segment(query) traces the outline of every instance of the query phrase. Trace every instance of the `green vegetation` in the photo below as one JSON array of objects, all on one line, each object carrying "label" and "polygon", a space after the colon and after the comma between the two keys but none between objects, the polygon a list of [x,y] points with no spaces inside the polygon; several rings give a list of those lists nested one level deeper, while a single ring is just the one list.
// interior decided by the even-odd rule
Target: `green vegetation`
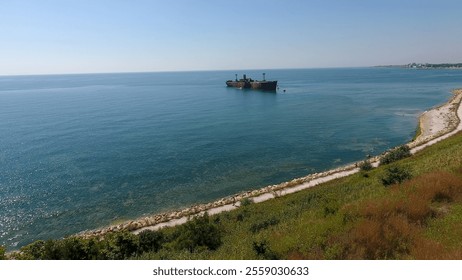
[{"label": "green vegetation", "polygon": [[264,259],[271,260],[275,260],[279,259],[279,256],[269,248],[268,243],[266,240],[265,240],[258,242],[254,241],[252,245],[255,252],[258,257]]},{"label": "green vegetation", "polygon": [[380,180],[382,180],[382,184],[387,187],[393,185],[397,184],[401,184],[403,182],[412,178],[411,172],[410,171],[406,169],[396,165],[396,166],[387,167],[385,176]]},{"label": "green vegetation", "polygon": [[6,251],[4,247],[2,246],[0,246],[0,260],[4,260],[7,259],[5,255]]},{"label": "green vegetation", "polygon": [[95,238],[83,239],[73,237],[55,241],[38,241],[24,247],[10,257],[18,259],[252,259],[462,259],[462,134],[459,133],[412,156],[399,160],[389,161],[394,163],[367,171],[367,177],[360,173],[325,183],[316,187],[261,203],[245,203],[235,210],[210,217],[206,215],[192,219],[186,224],[154,232],[146,231],[136,235],[125,232],[107,234],[104,239]]},{"label": "green vegetation", "polygon": [[200,217],[196,217],[191,221],[183,225],[180,225],[175,233],[178,234],[177,235],[173,243],[175,249],[182,251],[182,250],[186,250],[191,253],[196,251],[211,250],[216,250],[221,244],[221,233],[218,227],[219,220],[217,219],[215,223],[211,222],[209,217],[207,213]]},{"label": "green vegetation", "polygon": [[271,226],[277,225],[279,222],[279,220],[273,217],[273,218],[265,220],[261,222],[256,223],[251,225],[250,230],[254,234],[260,231],[268,228]]},{"label": "green vegetation", "polygon": [[57,240],[37,241],[21,248],[19,253],[14,253],[10,256],[15,259],[44,260],[64,260],[68,259],[91,260],[105,260],[128,259],[136,258],[145,254],[154,254],[162,250],[164,255],[166,253],[174,255],[184,252],[191,254],[203,251],[212,251],[218,248],[221,244],[221,232],[218,225],[220,220],[216,219],[213,222],[206,213],[205,215],[195,217],[186,223],[175,228],[164,231],[144,231],[137,235],[124,231],[107,234],[103,239],[96,237],[84,239],[84,238],[73,237]]},{"label": "green vegetation", "polygon": [[373,167],[369,160],[365,160],[359,164],[359,167],[361,171],[367,172],[372,170],[373,168]]},{"label": "green vegetation", "polygon": [[246,206],[247,206],[253,203],[253,200],[249,198],[245,197],[247,198],[243,198],[240,202],[240,205],[245,207]]},{"label": "green vegetation", "polygon": [[422,129],[420,125],[420,122],[416,129],[414,136],[411,141],[415,141],[422,133]]},{"label": "green vegetation", "polygon": [[410,149],[407,145],[403,145],[389,151],[382,159],[381,158],[380,165],[382,165],[389,164],[405,158],[411,156]]}]

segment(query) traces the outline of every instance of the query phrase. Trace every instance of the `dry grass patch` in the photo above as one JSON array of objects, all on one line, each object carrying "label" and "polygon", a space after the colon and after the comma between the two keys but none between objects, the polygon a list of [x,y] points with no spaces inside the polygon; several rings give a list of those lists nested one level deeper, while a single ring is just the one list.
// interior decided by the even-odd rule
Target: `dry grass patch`
[{"label": "dry grass patch", "polygon": [[434,172],[417,177],[402,184],[398,184],[391,186],[386,197],[362,202],[354,207],[347,207],[343,209],[344,213],[353,223],[351,230],[339,236],[333,236],[330,240],[330,247],[337,247],[336,254],[332,257],[343,259],[398,259],[415,258],[419,259],[458,258],[460,250],[448,252],[437,242],[424,238],[422,234],[424,228],[430,219],[435,217],[442,204],[461,200],[462,194],[462,179],[454,174],[446,172]]}]

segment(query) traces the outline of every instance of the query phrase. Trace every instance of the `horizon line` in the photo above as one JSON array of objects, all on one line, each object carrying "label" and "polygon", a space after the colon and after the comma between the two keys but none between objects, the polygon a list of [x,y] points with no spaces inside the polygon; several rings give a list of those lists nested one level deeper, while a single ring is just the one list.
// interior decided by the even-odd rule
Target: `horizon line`
[{"label": "horizon line", "polygon": [[319,69],[329,69],[362,68],[385,67],[399,67],[408,65],[413,63],[420,64],[462,64],[462,63],[448,62],[428,63],[430,62],[422,63],[410,62],[412,63],[398,64],[386,64],[374,65],[352,66],[340,66],[298,67],[285,67],[263,68],[253,68],[231,69],[200,69],[180,70],[182,69],[174,70],[148,70],[120,71],[107,71],[85,72],[75,72],[53,73],[54,72],[46,73],[40,73],[18,74],[0,74],[0,77],[10,77],[33,76],[49,76],[72,75],[87,75],[110,74],[131,74],[154,73],[176,73],[199,72],[238,71],[253,71],[262,70],[266,71],[277,70],[286,70]]},{"label": "horizon line", "polygon": [[[33,76],[44,76],[79,75],[95,75],[102,74],[100,75],[109,74],[132,74],[155,73],[176,73],[199,72],[214,72],[243,71],[255,71],[262,70],[266,71],[277,70],[292,70],[315,69],[325,69],[358,68],[368,68],[379,67],[379,65],[369,66],[338,66],[316,67],[291,67],[271,68],[267,68],[227,69],[223,69],[185,70],[160,70],[132,71],[124,71],[104,72],[106,71],[98,72],[79,72],[71,73],[73,72],[63,73],[52,73],[30,74],[0,74],[0,77],[10,77]],[[401,66],[399,65],[388,65],[391,66]]]}]

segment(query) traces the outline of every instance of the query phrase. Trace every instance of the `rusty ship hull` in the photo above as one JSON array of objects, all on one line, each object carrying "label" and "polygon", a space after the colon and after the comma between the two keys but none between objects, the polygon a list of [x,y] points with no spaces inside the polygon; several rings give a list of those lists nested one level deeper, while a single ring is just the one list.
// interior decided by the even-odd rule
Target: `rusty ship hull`
[{"label": "rusty ship hull", "polygon": [[268,81],[264,80],[260,81],[251,79],[246,77],[246,74],[242,79],[230,80],[226,81],[226,85],[229,87],[233,87],[245,89],[252,89],[268,91],[275,91],[277,88],[277,81]]}]

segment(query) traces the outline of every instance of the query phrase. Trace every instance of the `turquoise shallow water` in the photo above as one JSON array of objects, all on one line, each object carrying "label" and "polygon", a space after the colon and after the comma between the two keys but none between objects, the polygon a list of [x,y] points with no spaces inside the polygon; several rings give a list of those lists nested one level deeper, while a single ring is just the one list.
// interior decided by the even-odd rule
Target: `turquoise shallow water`
[{"label": "turquoise shallow water", "polygon": [[419,114],[425,110],[445,102],[450,98],[450,90],[462,86],[462,70],[421,70],[378,68],[346,69],[265,70],[267,79],[278,79],[280,90],[275,93],[226,88],[224,81],[234,78],[234,73],[244,74],[259,79],[262,71],[230,71],[36,76],[0,77],[0,243],[12,250],[37,239],[56,238],[109,224],[113,222],[208,201],[242,191],[277,183],[363,159],[368,154],[377,154],[412,139]]}]

